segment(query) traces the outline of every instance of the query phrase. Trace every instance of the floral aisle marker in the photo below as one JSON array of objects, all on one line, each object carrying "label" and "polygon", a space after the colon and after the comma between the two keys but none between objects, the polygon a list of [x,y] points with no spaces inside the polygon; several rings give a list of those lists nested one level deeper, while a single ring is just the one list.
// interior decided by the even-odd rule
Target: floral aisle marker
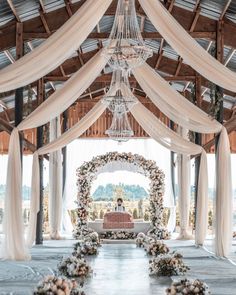
[{"label": "floral aisle marker", "polygon": [[180,295],[184,294],[191,295],[210,295],[211,293],[209,288],[207,284],[200,280],[196,279],[197,280],[191,280],[186,279],[178,281],[172,283],[170,287],[166,289],[166,294],[169,295]]},{"label": "floral aisle marker", "polygon": [[185,265],[182,259],[183,257],[182,255],[176,252],[177,253],[162,254],[154,258],[149,261],[149,265],[150,275],[162,276],[166,276],[183,275],[189,270],[189,267]]},{"label": "floral aisle marker", "polygon": [[51,276],[47,276],[41,281],[40,281],[33,294],[36,295],[53,295],[51,294],[60,295],[85,295],[85,294],[78,285],[76,281],[74,280],[70,280],[66,278],[54,276],[53,275]]},{"label": "floral aisle marker", "polygon": [[161,239],[165,239],[169,238],[169,232],[164,228],[162,220],[163,210],[164,180],[165,177],[163,171],[159,169],[154,161],[145,159],[142,155],[127,153],[109,152],[107,154],[95,157],[90,161],[85,163],[77,169],[77,185],[78,189],[77,202],[77,225],[74,234],[74,238],[81,239],[92,232],[92,229],[88,229],[88,213],[92,199],[90,195],[91,187],[92,183],[96,178],[100,168],[110,163],[115,162],[129,163],[137,167],[139,173],[150,179],[150,189],[149,194],[150,202],[151,224],[149,234]]},{"label": "floral aisle marker", "polygon": [[78,258],[83,257],[81,256],[93,255],[97,255],[98,253],[98,248],[97,244],[90,241],[78,241],[74,246],[74,250],[72,254],[72,255],[77,257]]},{"label": "floral aisle marker", "polygon": [[161,254],[165,254],[169,253],[170,250],[166,244],[159,240],[153,240],[149,243],[145,244],[145,249],[148,255],[155,256],[157,256]]},{"label": "floral aisle marker", "polygon": [[78,277],[82,279],[83,280],[90,275],[92,271],[90,267],[87,263],[87,261],[83,258],[77,258],[77,257],[72,255],[72,256],[67,257],[62,259],[63,260],[59,263],[58,268],[59,272],[67,277]]}]

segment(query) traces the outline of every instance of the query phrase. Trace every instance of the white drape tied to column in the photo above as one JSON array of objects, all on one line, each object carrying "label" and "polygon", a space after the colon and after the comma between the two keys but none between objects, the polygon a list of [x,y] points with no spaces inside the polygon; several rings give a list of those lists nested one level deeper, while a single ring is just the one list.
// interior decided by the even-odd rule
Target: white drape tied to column
[{"label": "white drape tied to column", "polygon": [[[195,238],[197,243],[203,244],[205,237],[206,232],[202,228],[207,228],[207,223],[208,207],[200,204],[206,204],[208,201],[208,179],[206,158],[206,154],[202,147],[188,141],[170,129],[165,125],[156,117],[144,106],[140,103],[136,104],[131,110],[132,114],[136,120],[149,135],[158,142],[170,150],[177,153],[182,154],[186,157],[190,155],[201,155],[201,164],[199,174],[199,189],[198,194],[199,206],[198,208],[199,212],[198,221],[196,225],[197,229]],[[186,178],[189,174],[185,168],[185,175],[182,175],[182,180],[186,182]],[[185,193],[188,188],[185,182],[184,189],[185,187]]]},{"label": "white drape tied to column", "polygon": [[202,75],[209,80],[222,87],[231,91],[236,92],[236,73],[230,70],[214,58],[199,44],[198,44],[174,18],[167,9],[166,10],[160,1],[154,0],[139,0],[140,3],[146,14],[155,27],[171,47],[193,68]]},{"label": "white drape tied to column", "polygon": [[24,233],[22,211],[22,171],[20,149],[20,141],[18,129],[14,128],[11,135],[9,146],[9,155],[7,175],[6,191],[6,195],[4,208],[3,231],[4,234],[1,252],[1,258],[5,259],[18,260],[26,260],[30,258],[29,253],[25,245],[24,237]]},{"label": "white drape tied to column", "polygon": [[[188,155],[183,155],[179,154],[178,157],[178,199],[180,218],[180,232],[178,237],[176,238],[179,239],[186,240],[193,239],[193,236],[188,232],[189,226],[189,219],[190,199],[190,195],[191,191],[190,186],[190,156]],[[184,139],[188,141],[188,130],[185,128],[179,127],[178,129],[180,136]]]},{"label": "white drape tied to column", "polygon": [[[60,239],[60,232],[62,213],[62,160],[61,149],[50,153],[49,158],[49,221],[50,237],[53,239]],[[61,118],[57,117],[50,122],[50,143],[61,135],[60,119]]]},{"label": "white drape tied to column", "polygon": [[[21,162],[19,140],[19,131],[40,126],[46,123],[57,116],[68,108],[90,85],[99,74],[106,64],[104,57],[99,52],[66,82],[62,88],[58,90],[45,101],[34,111],[14,129],[11,135],[9,146],[9,150],[8,167],[5,200],[7,207],[4,213],[4,221],[6,224],[4,231],[4,247],[8,249],[2,256],[11,259],[27,259],[28,254],[24,246],[23,229],[23,221],[18,211],[17,214],[13,215],[15,208],[15,203],[18,203],[21,198],[21,192],[22,186],[21,173],[18,173]],[[9,247],[13,238],[18,247]],[[15,228],[10,225],[16,225],[19,230],[17,230],[17,235],[15,235]],[[32,237],[27,240],[32,242]],[[21,210],[21,206],[17,209],[17,210]],[[14,215],[14,223],[12,224],[13,218]],[[18,249],[22,249],[19,252]]]},{"label": "white drape tied to column", "polygon": [[14,89],[27,85],[35,81],[49,73],[61,64],[75,52],[97,24],[111,3],[111,0],[87,0],[82,6],[66,23],[44,42],[39,46],[13,64],[8,66],[0,71],[0,92],[8,91]]},{"label": "white drape tied to column", "polygon": [[223,128],[219,138],[216,160],[216,215],[215,217],[216,221],[215,228],[216,226],[215,239],[215,249],[216,255],[221,256],[227,256],[230,252],[232,240],[232,210],[233,206],[232,187],[231,166],[230,147],[229,139],[225,128]]},{"label": "white drape tied to column", "polygon": [[197,197],[198,195],[197,202],[196,218],[195,235],[195,241],[196,245],[203,245],[207,233],[208,221],[208,180],[205,176],[205,172],[207,171],[207,155],[205,151],[206,150],[202,150],[202,154],[201,155],[199,171]]},{"label": "white drape tied to column", "polygon": [[[216,199],[220,201],[223,197],[225,203],[224,210],[219,213],[220,217],[224,216],[225,224],[231,223],[232,207],[230,213],[225,209],[231,207],[232,193],[228,186],[232,187],[231,170],[230,161],[225,161],[224,157],[218,155],[224,153],[226,158],[230,157],[229,139],[225,128],[218,122],[212,119],[205,113],[187,100],[180,94],[176,91],[162,78],[152,69],[146,64],[133,70],[134,75],[140,85],[149,97],[158,108],[172,120],[185,128],[201,133],[221,133],[220,139],[221,145],[217,152],[218,165],[216,167],[217,173],[216,171],[217,177],[216,186],[220,186],[220,190],[216,188]],[[223,249],[224,251],[217,252],[219,256],[227,256],[229,253],[229,249],[228,245],[230,244],[232,233],[225,234],[220,225],[217,228],[222,230],[216,236],[216,244],[218,244],[217,249]],[[219,207],[216,207],[216,223],[221,222],[219,218],[217,218]],[[202,237],[196,238],[196,242],[202,244]],[[202,231],[197,229],[196,229],[197,235]],[[201,222],[201,225],[197,224],[197,226],[204,227]],[[220,173],[223,169],[226,173]],[[206,204],[206,199],[203,203]],[[224,247],[221,246],[223,243]]]},{"label": "white drape tied to column", "polygon": [[[39,174],[38,155],[42,155],[54,152],[62,148],[83,134],[102,114],[105,111],[106,107],[99,101],[80,121],[62,135],[43,147],[42,147],[35,153],[33,158],[32,175],[32,192],[34,193],[31,197],[30,216],[36,216],[39,209],[39,190],[36,188],[39,187]],[[32,226],[28,232],[27,239],[28,245],[32,246],[35,239],[36,230],[36,226],[34,227]]]}]

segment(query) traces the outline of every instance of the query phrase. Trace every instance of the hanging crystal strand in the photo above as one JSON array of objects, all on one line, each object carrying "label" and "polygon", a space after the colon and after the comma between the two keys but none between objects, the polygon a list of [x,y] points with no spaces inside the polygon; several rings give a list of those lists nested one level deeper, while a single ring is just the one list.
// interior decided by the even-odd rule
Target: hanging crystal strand
[{"label": "hanging crystal strand", "polygon": [[141,34],[136,13],[134,0],[118,0],[118,3],[115,17],[111,33],[109,37],[108,44],[105,48],[103,55],[107,58],[108,62],[112,69],[117,70],[117,69],[130,72],[132,69],[141,65],[153,54],[152,50],[146,46]]},{"label": "hanging crystal strand", "polygon": [[116,112],[121,113],[130,111],[133,105],[137,103],[138,102],[136,98],[131,91],[129,81],[127,74],[121,72],[121,70],[117,70],[113,72],[112,79],[109,90],[103,98],[102,101],[108,108],[113,114],[116,110]]},{"label": "hanging crystal strand", "polygon": [[119,142],[125,142],[129,140],[134,134],[133,130],[132,130],[129,122],[127,113],[119,114],[116,111],[113,115],[112,123],[109,129],[105,132],[110,138]]}]

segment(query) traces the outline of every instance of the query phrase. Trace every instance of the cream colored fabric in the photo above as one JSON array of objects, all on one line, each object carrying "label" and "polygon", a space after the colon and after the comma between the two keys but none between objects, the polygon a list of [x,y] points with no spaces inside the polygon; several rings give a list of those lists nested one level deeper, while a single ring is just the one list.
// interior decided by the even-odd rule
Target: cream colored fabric
[{"label": "cream colored fabric", "polygon": [[222,125],[218,122],[210,118],[206,113],[189,101],[173,88],[156,72],[147,64],[145,64],[133,70],[133,73],[137,81],[144,91],[156,106],[167,116],[173,121],[177,123],[183,127],[200,133],[217,133],[221,131]]},{"label": "cream colored fabric", "polygon": [[111,3],[111,0],[87,0],[83,5],[66,23],[44,42],[38,47],[17,61],[13,64],[8,66],[0,71],[0,92],[3,92],[18,88],[29,84],[34,81],[35,81],[44,76],[61,64],[75,52],[97,24]]},{"label": "cream colored fabric", "polygon": [[207,155],[205,151],[203,149],[200,162],[198,181],[197,203],[196,225],[195,228],[195,241],[196,245],[203,245],[207,233],[208,221],[208,179],[204,177],[204,172],[202,171],[207,171]]},{"label": "cream colored fabric", "polygon": [[[190,186],[190,157],[189,155],[185,155],[179,154],[178,157],[178,202],[179,206],[180,222],[180,231],[179,235],[177,239],[185,240],[194,239],[188,231],[189,227],[189,220],[190,198],[190,191],[191,193]],[[182,138],[188,141],[188,129],[179,127],[179,133]]]},{"label": "cream colored fabric", "polygon": [[206,234],[208,207],[204,205],[208,202],[208,186],[207,163],[206,154],[202,147],[188,141],[167,127],[144,106],[140,102],[131,109],[132,114],[136,120],[149,135],[158,142],[167,148],[184,156],[182,164],[182,169],[179,174],[180,178],[179,182],[181,185],[183,193],[180,194],[185,197],[182,202],[182,214],[183,218],[182,231],[182,238],[188,238],[190,237],[186,230],[188,219],[186,216],[188,215],[189,199],[188,191],[189,159],[189,155],[201,154],[201,162],[199,174],[198,199],[198,221],[201,220],[196,225],[197,228],[195,238],[197,244],[203,244]]},{"label": "cream colored fabric", "polygon": [[232,185],[231,166],[230,145],[229,140],[226,129],[223,127],[219,140],[216,161],[216,204],[215,208],[216,212],[216,216],[215,217],[216,221],[215,228],[216,226],[215,237],[215,249],[216,255],[221,256],[227,257],[230,252],[232,241],[232,214],[233,202]]},{"label": "cream colored fabric", "polygon": [[[33,194],[31,195],[31,199],[30,216],[36,216],[39,209],[39,190],[36,188],[39,187],[39,174],[38,155],[41,155],[54,152],[62,148],[83,134],[102,114],[105,111],[106,107],[99,101],[80,121],[67,131],[59,137],[48,144],[39,149],[34,155],[33,159],[32,176],[32,190]],[[36,230],[36,226],[34,227],[32,226],[29,232],[27,237],[28,245],[32,245],[35,238]]]},{"label": "cream colored fabric", "polygon": [[236,93],[236,74],[223,65],[214,58],[189,35],[186,31],[174,18],[169,11],[164,8],[160,1],[154,0],[139,0],[140,3],[146,14],[155,27],[167,42],[184,60],[188,64],[207,79],[224,88],[232,91]]},{"label": "cream colored fabric", "polygon": [[[4,255],[12,259],[22,259],[28,255],[23,244],[24,244],[23,233],[20,229],[23,227],[21,215],[22,210],[21,206],[15,207],[15,206],[21,198],[21,189],[22,185],[21,180],[21,176],[18,172],[21,166],[21,162],[18,131],[41,126],[57,116],[68,108],[90,85],[99,74],[106,64],[105,58],[101,56],[101,52],[98,52],[97,54],[66,82],[62,88],[58,90],[52,95],[14,129],[11,135],[9,146],[8,172],[7,188],[5,198],[7,206],[6,214],[4,214],[4,217],[6,225],[4,232],[4,247],[8,249]],[[35,237],[32,237],[32,231],[34,230],[34,226],[32,223],[32,228],[29,228],[27,242],[31,244]],[[17,247],[9,246],[12,242],[13,237]],[[17,224],[17,233],[15,236],[15,229],[12,225]],[[37,189],[33,187],[33,198]],[[38,164],[34,163],[35,168]]]},{"label": "cream colored fabric", "polygon": [[[49,225],[50,235],[51,239],[56,239],[56,240],[61,238],[60,233],[61,222],[62,216],[62,158],[61,149],[50,153],[49,158],[49,202],[48,206],[49,210]],[[57,138],[62,135],[61,134],[60,117],[57,117],[50,122],[50,143]]]},{"label": "cream colored fabric", "polygon": [[140,103],[136,103],[131,110],[132,114],[137,121],[142,127],[151,137],[164,146],[170,150],[181,154],[190,155],[201,154],[202,150],[202,147],[188,141],[184,139],[179,135],[167,127],[150,111],[146,107]]},{"label": "cream colored fabric", "polygon": [[36,109],[23,121],[18,125],[18,129],[23,130],[40,126],[48,122],[58,116],[76,101],[80,96],[92,83],[106,65],[106,61],[101,54],[102,51],[100,51],[92,58],[79,70],[59,89],[55,92]]},{"label": "cream colored fabric", "polygon": [[4,211],[3,228],[4,238],[0,255],[0,257],[4,259],[17,260],[26,260],[30,258],[29,252],[25,246],[24,237],[22,210],[22,171],[21,162],[20,147],[19,134],[17,129],[13,129],[9,145],[9,154],[8,165],[5,202]]}]

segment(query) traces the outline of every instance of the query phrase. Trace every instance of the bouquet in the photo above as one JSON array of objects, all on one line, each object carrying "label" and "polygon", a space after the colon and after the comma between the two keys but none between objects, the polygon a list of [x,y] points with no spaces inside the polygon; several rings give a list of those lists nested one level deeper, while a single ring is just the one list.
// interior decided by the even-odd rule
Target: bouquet
[{"label": "bouquet", "polygon": [[154,227],[148,231],[147,235],[159,240],[167,240],[171,238],[171,236],[170,232],[166,229],[161,227],[161,228]]},{"label": "bouquet", "polygon": [[183,294],[198,295],[207,295],[211,294],[211,293],[208,286],[203,282],[199,280],[191,280],[186,279],[175,282],[173,282],[170,287],[166,289],[166,294],[171,295],[179,295]]},{"label": "bouquet", "polygon": [[89,240],[82,242],[78,242],[74,245],[74,249],[73,256],[77,256],[75,257],[80,258],[84,255],[97,255],[98,253],[98,247],[96,243],[95,244]]},{"label": "bouquet", "polygon": [[94,246],[95,244],[98,248],[101,244],[100,243],[99,236],[97,232],[94,231],[88,234],[88,235],[84,237],[84,241],[89,241],[93,243]]},{"label": "bouquet", "polygon": [[137,247],[144,247],[144,244],[146,236],[144,233],[141,232],[137,235],[136,242]]},{"label": "bouquet", "polygon": [[33,294],[36,295],[85,295],[85,294],[78,285],[75,280],[70,280],[65,278],[53,276],[52,274],[52,276],[48,276],[43,279],[38,285],[35,290]]},{"label": "bouquet", "polygon": [[85,259],[81,258],[77,258],[76,256],[69,256],[69,257],[62,259],[58,266],[59,271],[64,275],[70,277],[79,277],[84,278],[88,276],[91,272],[91,268],[90,267],[87,263]]},{"label": "bouquet", "polygon": [[145,250],[148,252],[146,253],[153,256],[157,256],[161,254],[166,254],[170,251],[166,244],[165,245],[162,241],[156,240],[152,240],[149,244],[145,244]]},{"label": "bouquet", "polygon": [[162,254],[155,258],[149,261],[149,265],[150,275],[165,276],[182,275],[186,273],[189,268],[184,263],[182,259],[183,257],[182,255],[176,252],[177,253],[163,254]]}]

